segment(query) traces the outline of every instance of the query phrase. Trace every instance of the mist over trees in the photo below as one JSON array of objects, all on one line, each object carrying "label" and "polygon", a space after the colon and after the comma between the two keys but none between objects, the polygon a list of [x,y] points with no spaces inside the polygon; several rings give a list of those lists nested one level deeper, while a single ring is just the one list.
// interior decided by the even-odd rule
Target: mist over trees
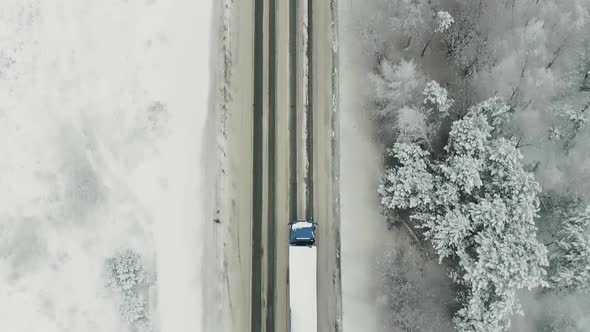
[{"label": "mist over trees", "polygon": [[442,272],[441,267],[437,262],[426,259],[418,252],[410,249],[409,244],[400,236],[387,244],[382,255],[377,258],[377,269],[380,281],[379,290],[380,294],[379,299],[384,317],[383,326],[386,331],[450,331],[453,323],[447,318],[448,314],[445,311],[445,304],[453,300],[449,290],[449,282],[438,283],[435,288],[432,279]]},{"label": "mist over trees", "polygon": [[[378,190],[384,213],[392,224],[402,223],[418,240],[416,246],[435,252],[443,265],[450,269],[449,278],[455,283],[456,302],[447,305],[457,331],[508,331],[515,322],[519,330],[574,331],[590,330],[581,313],[553,312],[541,304],[547,301],[569,303],[588,291],[590,284],[590,134],[588,127],[590,100],[590,0],[528,0],[433,0],[374,0],[361,11],[353,28],[368,62],[367,71],[370,84],[366,108],[375,121],[376,137],[383,144],[385,172]],[[519,295],[530,290],[534,303],[520,304]]]}]

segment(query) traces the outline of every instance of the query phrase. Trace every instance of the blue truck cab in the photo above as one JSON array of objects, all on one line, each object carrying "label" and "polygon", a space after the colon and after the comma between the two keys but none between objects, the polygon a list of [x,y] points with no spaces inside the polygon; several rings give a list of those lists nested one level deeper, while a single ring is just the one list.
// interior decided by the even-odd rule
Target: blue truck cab
[{"label": "blue truck cab", "polygon": [[289,223],[289,244],[292,246],[306,246],[310,247],[315,245],[315,237],[316,223],[312,221],[306,220],[294,220]]}]

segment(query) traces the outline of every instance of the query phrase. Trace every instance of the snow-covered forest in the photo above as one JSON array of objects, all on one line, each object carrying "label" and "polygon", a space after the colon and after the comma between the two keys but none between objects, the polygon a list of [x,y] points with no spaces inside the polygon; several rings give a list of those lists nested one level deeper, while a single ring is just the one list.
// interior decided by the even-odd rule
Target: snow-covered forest
[{"label": "snow-covered forest", "polygon": [[453,331],[590,331],[590,131],[587,124],[590,100],[590,0],[373,0],[343,3],[350,9],[342,34],[357,46],[346,49],[356,61],[346,63],[357,68],[368,85],[357,96],[363,100],[357,111],[370,117],[374,139],[381,148],[383,171],[377,193],[385,219],[393,234],[405,234],[397,244],[384,247],[378,262],[376,284],[387,293],[382,299],[382,324],[387,330],[406,331],[448,330]]}]

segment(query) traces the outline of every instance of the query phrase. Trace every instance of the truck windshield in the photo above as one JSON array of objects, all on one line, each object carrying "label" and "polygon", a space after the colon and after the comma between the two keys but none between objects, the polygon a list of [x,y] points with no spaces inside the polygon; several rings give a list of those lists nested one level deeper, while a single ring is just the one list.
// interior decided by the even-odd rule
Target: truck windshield
[{"label": "truck windshield", "polygon": [[[304,222],[299,222],[292,225],[290,231],[290,241],[289,241],[291,245],[313,245],[315,241],[315,235],[313,225],[312,223]],[[309,224],[307,225],[300,225],[302,224]]]}]

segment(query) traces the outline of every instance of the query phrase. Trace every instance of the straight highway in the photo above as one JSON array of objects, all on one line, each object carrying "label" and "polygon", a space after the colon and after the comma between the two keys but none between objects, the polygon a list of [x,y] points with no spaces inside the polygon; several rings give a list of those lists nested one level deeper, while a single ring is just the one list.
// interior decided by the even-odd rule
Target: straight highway
[{"label": "straight highway", "polygon": [[337,93],[337,51],[335,23],[335,0],[318,1],[306,0],[225,0],[224,4],[223,55],[220,81],[221,101],[219,121],[223,138],[219,144],[222,155],[218,175],[217,220],[219,275],[225,282],[218,295],[224,299],[219,318],[227,321],[219,331],[289,332],[289,279],[288,222],[293,219],[312,218],[318,223],[317,274],[309,278],[317,278],[318,331],[341,331],[340,269],[339,254],[339,219]]}]

